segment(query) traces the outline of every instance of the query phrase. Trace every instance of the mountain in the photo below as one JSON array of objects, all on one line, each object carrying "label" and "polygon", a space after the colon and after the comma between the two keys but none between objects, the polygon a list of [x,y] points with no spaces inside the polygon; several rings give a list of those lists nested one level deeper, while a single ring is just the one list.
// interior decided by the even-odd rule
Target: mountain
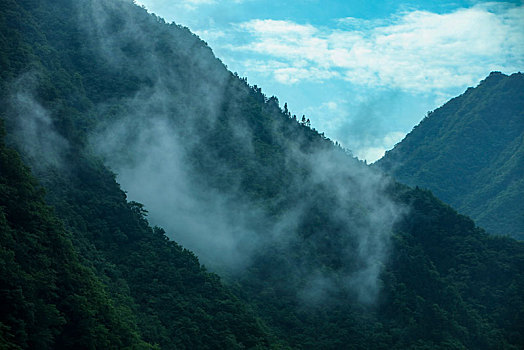
[{"label": "mountain", "polygon": [[23,164],[15,151],[4,146],[2,133],[0,143],[0,231],[1,235],[0,282],[2,297],[0,324],[0,345],[6,349],[29,348],[96,348],[105,347],[132,348],[149,348],[141,341],[137,331],[136,319],[131,310],[124,305],[115,304],[99,278],[88,268],[82,264],[82,260],[74,249],[69,234],[54,214],[52,209],[44,203],[44,192]]},{"label": "mountain", "polygon": [[[2,222],[2,304],[9,307],[0,319],[2,348],[67,348],[76,339],[78,348],[251,349],[428,349],[520,349],[524,343],[524,244],[509,238],[491,236],[427,191],[398,184],[351,156],[315,130],[297,120],[275,97],[266,97],[260,89],[227,70],[205,43],[183,26],[168,23],[126,0],[5,0],[0,2],[0,115],[7,129],[2,154],[8,154],[0,169]],[[16,226],[34,214],[55,224],[27,228]],[[16,191],[42,187],[46,193],[22,197]],[[58,256],[51,247],[70,246],[68,253]],[[29,342],[13,334],[19,329],[32,336]],[[26,247],[39,256],[35,263],[24,254]],[[24,281],[7,283],[24,270]],[[31,241],[18,251],[16,239]],[[23,182],[9,174],[23,170]],[[35,315],[52,323],[35,323]],[[42,276],[58,276],[42,284]],[[73,267],[82,272],[64,276]],[[68,298],[79,303],[66,308]]]},{"label": "mountain", "polygon": [[[55,208],[54,213],[41,203],[43,190],[34,190],[39,196],[20,196],[17,191],[30,191],[29,185],[39,188],[27,173],[23,182],[10,177],[11,172],[29,171],[13,163],[17,152],[8,149],[9,158],[1,166],[2,186],[0,206],[5,213],[7,224],[2,226],[3,265],[1,290],[2,308],[0,348],[25,348],[54,349],[157,348],[168,349],[193,348],[226,349],[268,347],[272,342],[267,329],[253,313],[250,306],[240,300],[225,287],[218,276],[207,272],[195,255],[167,238],[163,230],[149,225],[145,217],[147,213],[139,203],[127,201],[114,176],[90,150],[87,144],[87,129],[95,124],[92,115],[95,104],[112,92],[117,96],[134,89],[130,77],[95,59],[96,47],[82,47],[83,33],[76,32],[78,18],[72,15],[83,6],[92,6],[93,11],[104,3],[63,1],[2,1],[0,11],[2,68],[1,113],[7,128],[7,142],[16,148],[46,191],[45,200]],[[153,26],[160,24],[141,9],[126,2],[122,11],[136,11]],[[30,215],[36,215],[35,224],[26,229]],[[194,42],[198,42],[189,32],[180,31]],[[19,276],[20,282],[11,281],[12,276]]]},{"label": "mountain", "polygon": [[376,164],[401,182],[429,189],[441,199],[455,207],[458,211],[469,215],[481,226],[493,233],[509,235],[519,239],[524,239],[524,208],[521,199],[524,195],[524,108],[524,74],[516,73],[509,76],[494,71],[475,88],[469,88],[464,94],[451,100],[431,113],[399,143],[381,159]]}]

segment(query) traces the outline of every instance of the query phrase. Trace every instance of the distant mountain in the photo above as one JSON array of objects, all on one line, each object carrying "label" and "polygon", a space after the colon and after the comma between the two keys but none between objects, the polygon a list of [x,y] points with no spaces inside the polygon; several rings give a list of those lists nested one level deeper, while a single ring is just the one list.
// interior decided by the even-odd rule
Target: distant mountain
[{"label": "distant mountain", "polygon": [[400,185],[358,161],[296,117],[274,97],[266,97],[260,89],[227,70],[205,43],[181,25],[169,24],[129,1],[111,0],[0,0],[0,117],[5,125],[7,146],[0,144],[0,348],[264,349],[521,349],[524,343],[524,244],[506,237],[491,236],[425,190]]},{"label": "distant mountain", "polygon": [[509,76],[494,71],[475,88],[469,88],[464,94],[451,100],[431,113],[398,144],[375,164],[400,181],[412,186],[418,186],[429,189],[442,200],[450,204],[459,211],[470,216],[481,226],[493,233],[509,235],[524,240],[524,148],[524,74],[516,73]]}]

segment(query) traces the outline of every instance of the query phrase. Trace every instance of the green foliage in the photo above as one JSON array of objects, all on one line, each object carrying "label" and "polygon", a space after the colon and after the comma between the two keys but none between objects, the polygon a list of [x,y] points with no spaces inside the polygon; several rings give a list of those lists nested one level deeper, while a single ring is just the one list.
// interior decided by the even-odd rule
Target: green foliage
[{"label": "green foliage", "polygon": [[83,266],[71,243],[70,238],[50,208],[44,202],[42,189],[31,176],[15,151],[5,148],[1,139],[0,150],[0,260],[0,294],[2,298],[0,316],[2,346],[9,348],[66,349],[71,348],[146,348],[145,343],[141,341],[132,318],[126,320],[118,317],[118,312],[103,285],[90,269]]},{"label": "green foliage", "polygon": [[[100,56],[96,46],[82,40],[77,24],[70,14],[78,9],[72,1],[47,1],[36,3],[28,1],[6,2],[0,16],[5,25],[1,31],[6,40],[0,51],[10,57],[22,57],[24,62],[18,70],[9,64],[4,71],[10,73],[2,82],[3,86],[11,82],[10,88],[2,90],[2,101],[9,101],[14,77],[29,73],[36,76],[34,100],[49,112],[54,130],[68,142],[61,161],[68,166],[46,166],[45,159],[33,159],[24,155],[48,191],[47,198],[72,234],[70,238],[81,256],[76,262],[63,262],[64,268],[73,270],[67,276],[68,289],[42,283],[39,289],[49,294],[60,288],[60,308],[55,307],[55,299],[47,299],[41,302],[50,325],[40,324],[49,334],[46,338],[31,328],[17,327],[8,322],[2,325],[2,336],[7,342],[16,339],[22,348],[43,348],[42,344],[33,345],[34,339],[40,339],[51,347],[108,348],[142,347],[148,345],[140,339],[167,349],[200,348],[205,349],[268,348],[271,342],[264,326],[252,313],[246,305],[224,288],[217,276],[206,272],[193,254],[167,239],[162,230],[151,228],[144,217],[146,213],[139,203],[127,202],[114,177],[85,147],[88,134],[96,120],[91,117],[93,103],[109,100],[134,93],[139,85],[148,83],[129,75],[130,71],[117,71]],[[9,130],[16,129],[20,116],[5,103],[1,111]],[[127,4],[123,8],[138,15],[147,25],[160,26],[143,9]],[[23,324],[32,319],[31,312],[21,313],[6,309],[2,315]],[[37,264],[27,275],[29,279],[42,273],[39,268],[46,265]],[[9,305],[19,308],[26,304],[22,296]],[[28,222],[25,211],[17,210],[18,221]],[[14,133],[9,135],[12,143],[20,144],[19,136]],[[83,269],[89,272],[95,283],[75,269]],[[24,263],[39,262],[26,256],[18,258]],[[5,291],[16,294],[17,286],[7,286]],[[12,12],[19,21],[7,23]],[[18,37],[20,42],[17,46],[8,46]],[[18,205],[30,205],[22,197]],[[53,236],[58,232],[46,230],[46,235]],[[181,36],[193,35],[181,29]],[[26,335],[12,334],[13,329]],[[115,20],[125,14],[115,13]],[[92,276],[91,268],[96,271],[97,277]],[[81,6],[97,5],[84,2]],[[52,254],[47,250],[41,255]],[[86,291],[78,294],[77,289]]]}]

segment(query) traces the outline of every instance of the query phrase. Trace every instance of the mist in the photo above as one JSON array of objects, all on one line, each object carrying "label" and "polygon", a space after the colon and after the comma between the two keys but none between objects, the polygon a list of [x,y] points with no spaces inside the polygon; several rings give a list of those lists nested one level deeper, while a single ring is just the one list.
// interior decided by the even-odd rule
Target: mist
[{"label": "mist", "polygon": [[[267,236],[275,232],[276,227],[266,227],[265,223],[269,222],[263,210],[254,203],[242,201],[237,193],[222,193],[217,190],[197,184],[193,179],[187,160],[186,146],[166,119],[149,120],[146,125],[135,126],[142,130],[132,144],[126,144],[124,140],[128,138],[131,131],[130,124],[125,120],[111,126],[93,138],[93,143],[98,151],[116,172],[118,181],[128,193],[130,199],[144,203],[149,213],[149,219],[153,224],[163,227],[174,240],[195,251],[202,261],[208,265],[220,268],[227,267],[235,271],[249,264],[249,260],[255,249],[260,248]],[[131,158],[120,158],[114,147],[127,147],[126,154],[132,154]]]},{"label": "mist", "polygon": [[35,91],[39,84],[39,74],[35,71],[31,71],[21,75],[9,85],[10,88],[7,96],[7,118],[8,128],[13,131],[9,133],[8,142],[16,146],[24,157],[24,159],[31,167],[34,172],[42,176],[45,171],[52,169],[56,169],[62,171],[66,170],[66,162],[65,158],[69,145],[68,141],[58,133],[54,126],[52,118],[50,114],[42,104],[38,102]]},{"label": "mist", "polygon": [[[270,159],[262,165],[257,148],[261,141],[257,129],[245,119],[246,101],[250,101],[249,88],[238,82],[196,37],[181,33],[182,29],[170,30],[161,20],[157,20],[159,36],[153,37],[144,32],[142,26],[123,17],[118,29],[107,28],[113,7],[118,4],[101,1],[93,1],[94,6],[78,8],[83,28],[90,39],[95,41],[100,54],[115,67],[123,69],[148,82],[131,96],[114,101],[104,101],[95,106],[95,112],[103,121],[90,138],[90,145],[117,175],[117,179],[130,199],[143,203],[148,211],[150,223],[164,228],[170,237],[195,253],[209,269],[233,275],[248,273],[249,268],[265,257],[275,253],[287,261],[287,269],[302,282],[297,283],[297,298],[308,303],[317,304],[328,299],[330,294],[342,289],[361,303],[372,304],[380,291],[380,274],[390,252],[390,239],[395,223],[407,211],[386,195],[389,180],[333,146],[304,150],[304,132],[299,132],[296,139],[286,138],[281,131],[288,122],[280,109],[269,112],[268,101],[263,102],[268,111],[263,112],[271,128],[263,130],[265,137],[282,150],[285,158],[279,163]],[[246,192],[244,184],[251,182],[250,173],[236,166],[227,153],[220,153],[210,136],[218,128],[227,132],[227,142],[233,145],[235,154],[251,164],[269,181],[281,170],[285,175],[286,185],[267,197]],[[330,240],[335,246],[328,249],[337,256],[315,258],[320,245],[330,246]],[[127,52],[125,43],[131,43],[142,52],[139,57]],[[329,261],[335,261],[336,273],[328,272]],[[165,55],[157,48],[165,45],[162,50],[177,54]],[[169,62],[165,57],[175,57],[177,62]],[[313,221],[317,211],[320,219]],[[213,169],[204,174],[201,169]],[[327,220],[326,225],[317,220]]]}]

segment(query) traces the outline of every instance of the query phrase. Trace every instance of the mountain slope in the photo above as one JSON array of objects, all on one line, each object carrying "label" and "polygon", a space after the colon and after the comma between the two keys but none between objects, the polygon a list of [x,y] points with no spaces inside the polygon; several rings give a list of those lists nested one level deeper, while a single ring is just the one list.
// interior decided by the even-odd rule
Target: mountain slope
[{"label": "mountain slope", "polygon": [[[244,303],[225,288],[216,275],[208,273],[193,254],[166,238],[164,230],[150,227],[145,217],[146,212],[140,204],[127,201],[114,176],[87,148],[87,128],[95,122],[88,112],[97,100],[102,98],[110,91],[117,95],[131,91],[133,85],[125,74],[110,72],[112,67],[100,57],[95,59],[96,46],[80,48],[81,33],[74,31],[78,22],[70,15],[79,9],[70,1],[3,1],[1,12],[2,34],[3,72],[6,78],[2,80],[2,116],[6,121],[9,142],[21,152],[25,161],[48,191],[46,197],[69,232],[76,251],[81,255],[83,263],[95,271],[107,290],[109,301],[117,305],[120,313],[116,317],[116,324],[134,322],[134,336],[143,344],[148,343],[165,349],[196,348],[228,349],[261,347],[268,348],[271,342],[265,328]],[[93,337],[92,343],[99,339],[104,345],[95,344],[92,348],[122,348],[111,341],[112,333],[116,339],[132,340],[131,336],[115,327],[105,337],[78,326],[70,326],[84,346],[90,346],[84,337]],[[153,25],[160,24],[142,9],[127,3],[125,9],[138,13]],[[22,323],[29,322],[31,317],[7,310],[6,314]],[[97,301],[87,298],[86,312],[96,313]],[[38,348],[56,348],[58,343],[50,341]],[[63,292],[66,297],[74,298],[76,292],[66,288]],[[37,267],[29,274],[37,276],[46,271]],[[98,6],[98,2],[83,2],[81,6]],[[54,237],[59,233],[47,229],[44,234]],[[46,300],[46,307],[53,309],[54,300]],[[73,276],[73,282],[78,283],[86,278]],[[9,293],[16,292],[16,286],[7,286]],[[50,293],[54,290],[44,284],[43,289]],[[26,343],[21,348],[33,348],[32,343]],[[183,31],[181,35],[193,38],[192,34]],[[21,206],[30,203],[21,197]],[[103,330],[104,323],[98,320],[99,328]],[[16,300],[13,307],[22,307]]]},{"label": "mountain slope", "polygon": [[[511,239],[488,236],[469,219],[458,214],[429,193],[395,184],[346,154],[319,133],[296,121],[289,112],[280,108],[276,97],[267,98],[257,87],[231,73],[214,57],[209,47],[186,29],[163,21],[126,1],[72,0],[47,1],[15,0],[0,2],[2,69],[0,114],[6,122],[9,143],[16,147],[48,192],[46,198],[71,234],[71,240],[83,263],[95,271],[114,303],[129,311],[142,341],[164,348],[211,349],[251,348],[380,349],[488,349],[492,348],[515,349],[522,348],[524,245]],[[172,240],[194,250],[210,269],[221,272],[224,282],[201,266],[195,255]],[[128,201],[117,180],[132,198],[145,203]],[[146,219],[167,229],[151,228]]]},{"label": "mountain slope", "polygon": [[2,297],[0,325],[0,343],[3,348],[15,349],[20,348],[58,349],[79,348],[152,348],[141,340],[137,330],[137,321],[130,309],[113,301],[102,283],[91,270],[83,265],[60,221],[54,215],[53,210],[44,203],[43,192],[22,162],[15,151],[4,146],[3,135],[0,135],[0,230],[1,234],[0,293]]},{"label": "mountain slope", "polygon": [[520,203],[524,192],[524,105],[524,74],[518,73],[508,76],[494,72],[476,87],[468,89],[463,95],[453,99],[430,114],[402,141],[377,162],[377,166],[392,174],[400,181],[413,186],[417,185],[431,190],[440,198],[474,219],[490,232],[509,235],[524,239],[524,206]]}]

